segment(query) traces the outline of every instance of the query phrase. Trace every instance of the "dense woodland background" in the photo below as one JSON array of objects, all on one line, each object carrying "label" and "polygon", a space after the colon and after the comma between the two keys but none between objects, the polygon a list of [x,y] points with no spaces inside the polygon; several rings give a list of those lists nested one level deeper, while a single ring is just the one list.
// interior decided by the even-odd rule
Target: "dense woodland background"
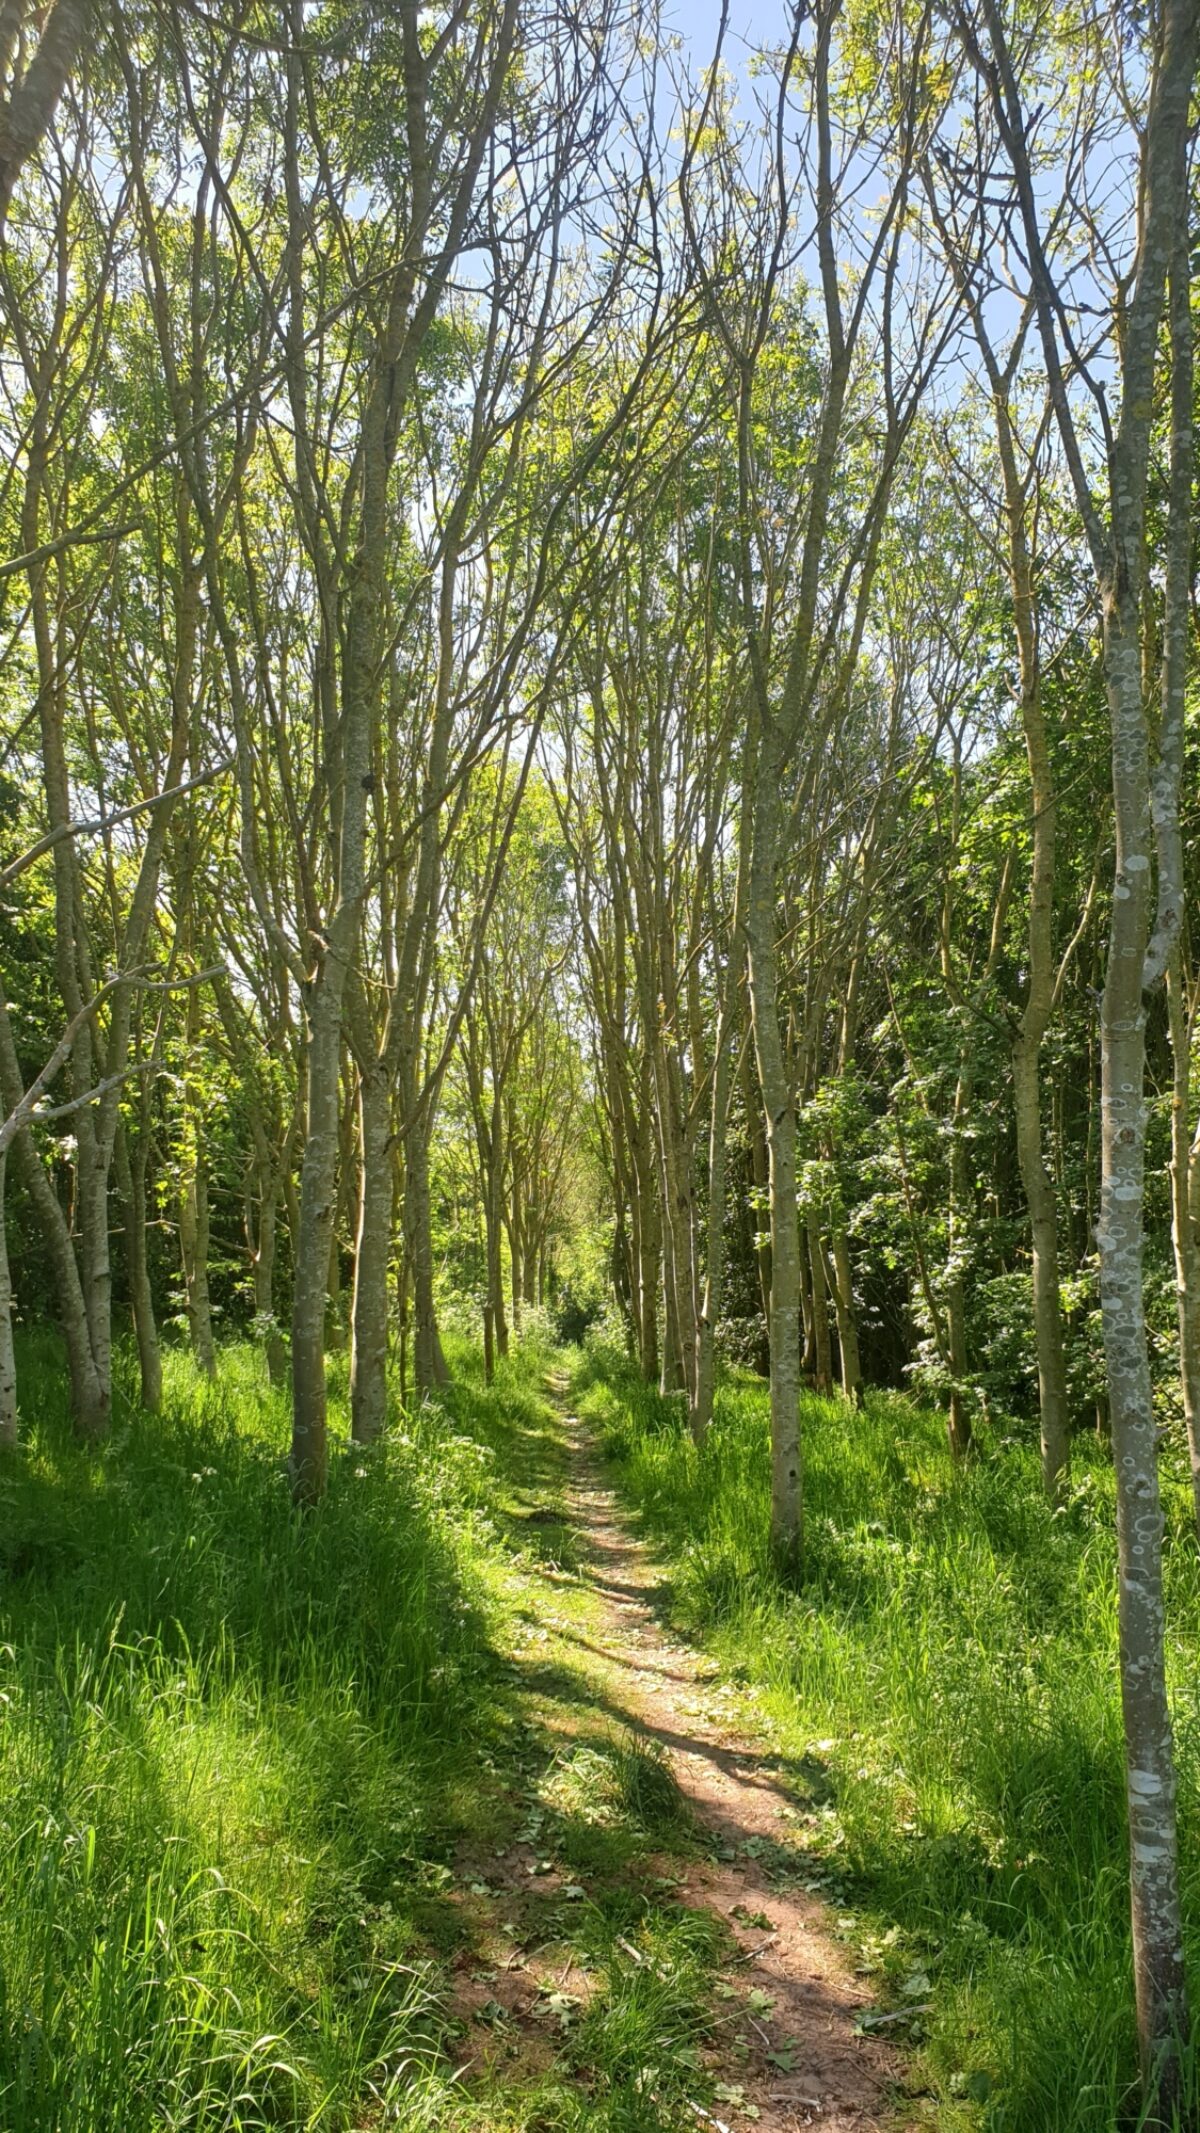
[{"label": "dense woodland background", "polygon": [[[367,1735],[391,1696],[406,1850],[438,1856],[414,1770],[482,1721],[469,1686],[431,1687],[437,1623],[461,1574],[480,1623],[504,1489],[526,1485],[545,1358],[556,1347],[677,1575],[676,1604],[796,1731],[876,1739],[836,1775],[845,1889],[935,1997],[924,2033],[938,2122],[1019,2128],[1195,2123],[1186,1951],[1196,1954],[1200,1449],[1200,1153],[1193,129],[1197,5],[812,0],[754,53],[731,15],[703,53],[639,0],[449,0],[446,6],[7,0],[0,8],[0,1432],[10,1800],[0,1951],[0,2123],[35,2127],[451,2124],[429,1997],[368,2122],[373,2013],[339,2059],[337,1995],[396,1952],[329,1956],[317,2029],[263,2001],[269,2065],[212,2047],[198,2001],[153,2070],[127,2071],[164,2017],[129,1938],[150,1868],[76,1798],[48,1716],[178,1693],[191,1725],[241,1693],[221,1639],[281,1680],[298,1623],[316,1638],[288,1693],[354,1701]],[[615,2086],[589,2106],[613,2127],[675,2125],[670,2110]],[[81,1845],[110,1892],[44,1898]],[[77,1782],[101,1801],[106,1747],[89,1735]],[[245,1769],[246,1815],[287,1779]]]}]

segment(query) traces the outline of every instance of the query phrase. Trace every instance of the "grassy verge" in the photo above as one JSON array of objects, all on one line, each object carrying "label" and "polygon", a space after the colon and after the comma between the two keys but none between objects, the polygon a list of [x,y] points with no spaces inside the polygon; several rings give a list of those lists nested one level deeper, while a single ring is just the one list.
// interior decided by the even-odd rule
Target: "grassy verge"
[{"label": "grassy verge", "polygon": [[[989,2133],[1104,2133],[1137,2123],[1116,1643],[1112,1473],[1102,1452],[1080,1442],[1070,1503],[1053,1515],[1042,1498],[1034,1454],[1022,1444],[993,1444],[963,1474],[950,1471],[940,1419],[898,1396],[875,1396],[861,1415],[834,1401],[805,1403],[807,1570],[802,1591],[783,1593],[768,1568],[767,1400],[760,1383],[737,1378],[722,1389],[709,1443],[699,1456],[672,1408],[600,1350],[580,1364],[575,1394],[671,1567],[675,1611],[746,1685],[794,1761],[814,1880],[845,1913],[894,2032],[915,2044],[931,2093],[924,2107],[943,2128],[987,2126]],[[1200,1714],[1195,1657],[1200,1629],[1200,1567],[1183,1480],[1168,1482],[1168,1579],[1185,1884],[1194,1972],[1200,1973]]]}]

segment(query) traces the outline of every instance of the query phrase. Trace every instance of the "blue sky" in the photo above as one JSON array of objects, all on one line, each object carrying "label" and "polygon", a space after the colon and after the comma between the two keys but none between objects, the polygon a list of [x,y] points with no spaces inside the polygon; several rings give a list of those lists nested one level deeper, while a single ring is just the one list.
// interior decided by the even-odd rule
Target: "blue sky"
[{"label": "blue sky", "polygon": [[[789,11],[785,0],[731,0],[729,30],[727,34],[726,57],[731,66],[738,65],[747,47],[777,34]],[[696,63],[703,64],[714,48],[720,15],[720,0],[664,0],[665,26],[681,35],[692,50]]]}]

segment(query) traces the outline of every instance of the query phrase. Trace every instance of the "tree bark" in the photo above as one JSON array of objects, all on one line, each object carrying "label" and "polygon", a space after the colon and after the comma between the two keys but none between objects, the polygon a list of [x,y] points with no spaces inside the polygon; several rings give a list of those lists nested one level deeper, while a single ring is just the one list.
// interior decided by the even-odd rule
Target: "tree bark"
[{"label": "tree bark", "polygon": [[1200,1142],[1193,1139],[1190,1121],[1191,1085],[1191,1017],[1185,993],[1181,956],[1177,950],[1167,970],[1168,1008],[1172,1050],[1171,1169],[1172,1231],[1180,1354],[1181,1391],[1188,1444],[1195,1520],[1200,1533],[1200,1207],[1198,1151]]},{"label": "tree bark", "polygon": [[199,1148],[194,1148],[187,1161],[180,1202],[179,1229],[190,1343],[193,1355],[204,1374],[210,1378],[217,1374],[208,1276],[209,1222],[207,1167]]},{"label": "tree bark", "polygon": [[131,1156],[123,1127],[119,1128],[115,1152],[118,1184],[125,1208],[126,1255],[132,1314],[139,1357],[141,1405],[146,1412],[160,1413],[162,1400],[162,1360],[148,1264],[146,1187],[148,1154],[144,1133],[139,1133]]},{"label": "tree bark", "polygon": [[352,1317],[351,1390],[351,1433],[355,1443],[371,1443],[381,1435],[387,1422],[388,1280],[393,1205],[393,1175],[389,1152],[391,1124],[391,1086],[383,1062],[373,1061],[360,1072],[358,1094],[359,1126],[359,1196]]},{"label": "tree bark", "polygon": [[1057,1194],[1044,1160],[1039,1040],[1022,1033],[1015,1040],[1012,1052],[1015,1124],[1019,1167],[1030,1220],[1033,1307],[1038,1376],[1043,1482],[1052,1501],[1059,1497],[1070,1469],[1069,1418],[1059,1274]]},{"label": "tree bark", "polygon": [[796,1113],[779,1025],[775,891],[781,780],[777,766],[769,766],[760,782],[748,882],[746,929],[753,1035],[763,1107],[769,1171],[770,1289],[771,1548],[779,1573],[787,1579],[798,1573],[802,1554],[803,1514],[799,1427],[800,1365],[800,1268],[796,1164]]},{"label": "tree bark", "polygon": [[834,1300],[840,1353],[842,1390],[847,1402],[856,1407],[863,1405],[863,1387],[849,1243],[841,1221],[835,1224],[831,1241],[833,1265],[829,1286]]},{"label": "tree bark", "polygon": [[832,1360],[824,1254],[822,1244],[820,1217],[816,1209],[811,1209],[806,1216],[806,1236],[810,1274],[814,1341],[815,1385],[819,1394],[827,1398],[832,1393]]},{"label": "tree bark", "polygon": [[13,1297],[8,1254],[5,1197],[7,1150],[0,1150],[0,1449],[17,1447],[19,1431],[16,1368],[13,1329]]}]

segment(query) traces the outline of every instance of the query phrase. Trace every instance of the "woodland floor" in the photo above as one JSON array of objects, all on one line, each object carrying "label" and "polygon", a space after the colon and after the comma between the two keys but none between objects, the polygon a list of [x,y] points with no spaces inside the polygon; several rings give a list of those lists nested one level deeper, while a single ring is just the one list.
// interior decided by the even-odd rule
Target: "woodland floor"
[{"label": "woodland floor", "polygon": [[[698,2022],[697,2090],[708,2102],[682,2096],[683,2120],[722,2129],[751,2123],[770,2133],[820,2126],[824,2133],[867,2133],[906,2122],[897,2108],[901,2062],[887,2042],[856,2027],[869,2000],[829,1908],[805,1891],[804,1824],[813,1802],[802,1772],[756,1740],[752,1716],[709,1658],[664,1626],[662,1574],[629,1512],[618,1503],[586,1425],[564,1408],[568,1380],[551,1375],[545,1387],[561,1423],[568,1466],[557,1506],[530,1499],[522,1516],[536,1544],[521,1575],[516,1662],[530,1726],[567,1786],[599,1738],[636,1744],[634,1787],[658,1774],[660,1843],[622,1865],[630,1895],[691,1916],[714,1960],[704,1973],[711,2018]],[[457,1960],[456,2005],[476,2041],[464,2074],[466,2084],[502,2087],[543,2076],[589,2003],[595,1981],[573,1935],[538,1944],[527,1909],[530,1896],[551,1916],[562,1901],[587,1902],[587,1872],[550,1855],[537,1808],[519,1840],[501,1851],[460,1856],[456,1877],[471,1923]],[[638,1969],[655,1964],[653,1949],[618,1935],[617,1946]],[[653,2065],[643,2071],[648,2123],[660,2124]],[[586,2054],[573,2050],[576,2079],[588,2082]]]}]

